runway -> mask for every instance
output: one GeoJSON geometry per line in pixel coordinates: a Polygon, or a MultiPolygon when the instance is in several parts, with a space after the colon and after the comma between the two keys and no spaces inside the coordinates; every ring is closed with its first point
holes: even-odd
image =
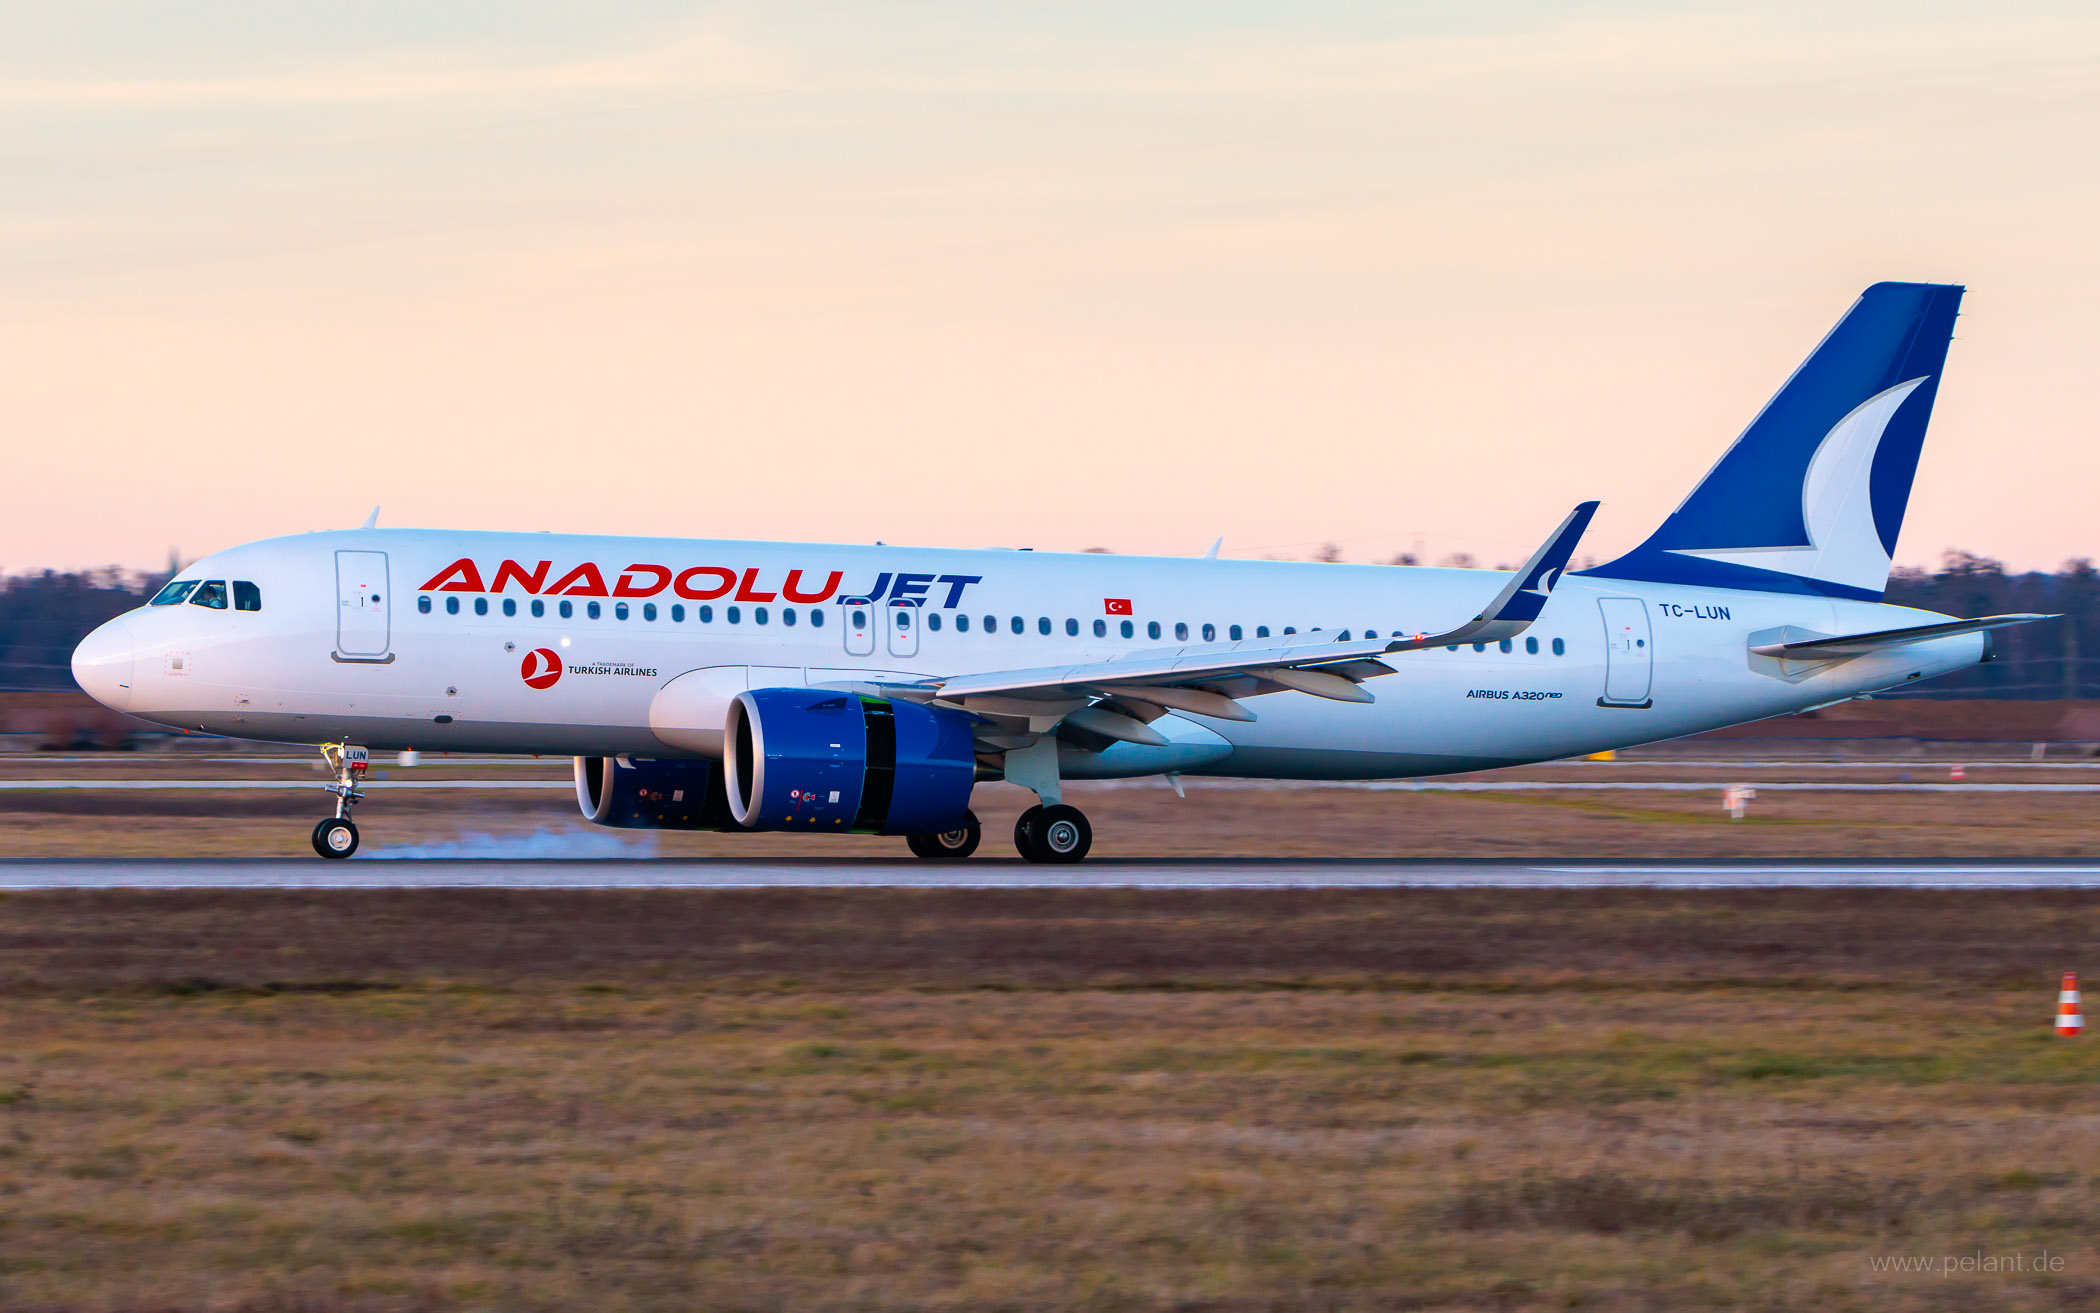
{"type": "Polygon", "coordinates": [[[1036,866],[1015,860],[975,860],[951,864],[879,860],[803,861],[353,859],[336,863],[311,858],[192,861],[79,859],[0,861],[0,890],[168,889],[549,888],[600,889],[936,888],[965,889],[1129,888],[1140,889],[1531,888],[1848,888],[2033,889],[2100,888],[2100,864],[2073,862],[1947,863],[1532,863],[1353,860],[1095,860],[1071,867],[1036,866]]]}

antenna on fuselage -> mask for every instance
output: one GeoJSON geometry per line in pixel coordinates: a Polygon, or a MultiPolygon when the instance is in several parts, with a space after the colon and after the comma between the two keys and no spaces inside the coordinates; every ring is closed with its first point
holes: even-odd
{"type": "Polygon", "coordinates": [[[1223,540],[1220,535],[1203,554],[1203,559],[1218,559],[1223,540]]]}
{"type": "Polygon", "coordinates": [[[377,520],[381,508],[376,505],[360,527],[361,529],[368,530],[376,528],[377,520]]]}

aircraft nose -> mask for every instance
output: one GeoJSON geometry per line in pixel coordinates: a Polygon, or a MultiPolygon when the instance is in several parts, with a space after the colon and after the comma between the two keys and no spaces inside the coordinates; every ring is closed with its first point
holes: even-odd
{"type": "Polygon", "coordinates": [[[71,660],[72,673],[79,686],[100,703],[117,710],[126,710],[131,700],[134,675],[135,639],[123,619],[114,619],[95,629],[77,646],[71,660]]]}

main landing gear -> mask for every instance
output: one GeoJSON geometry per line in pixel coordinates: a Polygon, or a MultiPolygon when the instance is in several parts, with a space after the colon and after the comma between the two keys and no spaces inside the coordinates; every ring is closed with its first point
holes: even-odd
{"type": "Polygon", "coordinates": [[[1024,811],[1016,821],[1014,836],[1015,846],[1025,860],[1041,863],[1077,863],[1086,856],[1091,846],[1091,826],[1082,812],[1071,805],[1058,804],[1049,806],[1033,806],[1024,811]]]}
{"type": "Polygon", "coordinates": [[[966,823],[962,827],[933,834],[912,835],[907,837],[908,848],[916,857],[933,860],[959,860],[969,857],[980,845],[982,834],[981,824],[973,812],[966,812],[966,823]]]}
{"type": "Polygon", "coordinates": [[[366,796],[359,787],[369,769],[369,749],[345,744],[322,744],[319,748],[335,780],[325,788],[338,799],[334,816],[325,818],[316,825],[312,835],[312,844],[317,854],[325,858],[338,859],[348,858],[356,851],[359,843],[358,831],[349,814],[353,805],[366,796]]]}

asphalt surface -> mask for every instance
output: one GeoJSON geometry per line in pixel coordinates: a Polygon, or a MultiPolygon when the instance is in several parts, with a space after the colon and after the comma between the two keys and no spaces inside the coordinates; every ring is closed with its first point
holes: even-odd
{"type": "Polygon", "coordinates": [[[977,859],[955,863],[876,860],[578,860],[415,858],[408,849],[391,861],[382,852],[335,863],[317,858],[186,861],[84,859],[0,861],[0,889],[199,888],[401,888],[424,887],[571,888],[1205,888],[1608,887],[1721,888],[1800,887],[1979,888],[2100,888],[2100,864],[2033,862],[1983,863],[1675,863],[1661,862],[1548,863],[1346,860],[1094,860],[1075,866],[1036,866],[1015,860],[977,859]]]}

